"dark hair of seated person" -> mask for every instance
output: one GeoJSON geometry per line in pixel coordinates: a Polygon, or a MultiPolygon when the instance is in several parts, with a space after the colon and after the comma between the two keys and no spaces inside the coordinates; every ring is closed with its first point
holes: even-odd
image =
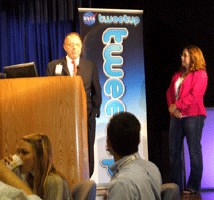
{"type": "Polygon", "coordinates": [[[107,127],[107,135],[113,149],[118,155],[123,156],[129,155],[134,153],[138,151],[138,147],[140,139],[140,123],[136,117],[132,114],[127,112],[121,112],[118,114],[114,115],[112,119],[110,121],[107,127]]]}

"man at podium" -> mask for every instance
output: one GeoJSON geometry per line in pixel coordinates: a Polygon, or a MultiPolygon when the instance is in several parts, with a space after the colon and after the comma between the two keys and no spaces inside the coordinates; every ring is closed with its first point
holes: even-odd
{"type": "Polygon", "coordinates": [[[99,80],[99,76],[97,67],[95,63],[80,56],[82,51],[82,41],[79,34],[75,32],[73,32],[66,35],[64,42],[63,47],[67,54],[63,58],[52,61],[48,64],[46,72],[46,76],[54,76],[59,75],[66,76],[66,75],[70,76],[74,76],[78,75],[82,77],[87,99],[87,107],[88,129],[88,138],[89,160],[89,169],[90,177],[92,176],[94,169],[94,148],[95,132],[96,122],[95,118],[100,116],[100,108],[102,100],[101,95],[101,88],[99,80]]]}

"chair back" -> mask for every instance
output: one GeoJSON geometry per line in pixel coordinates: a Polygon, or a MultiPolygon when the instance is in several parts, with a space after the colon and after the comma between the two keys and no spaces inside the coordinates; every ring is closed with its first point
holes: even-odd
{"type": "Polygon", "coordinates": [[[71,196],[72,198],[70,199],[77,200],[95,200],[96,196],[96,185],[95,181],[91,180],[85,180],[83,181],[82,181],[76,184],[71,190],[71,196]]]}
{"type": "Polygon", "coordinates": [[[165,183],[167,184],[162,184],[161,197],[162,200],[180,200],[180,193],[179,186],[177,184],[173,183],[165,183]]]}

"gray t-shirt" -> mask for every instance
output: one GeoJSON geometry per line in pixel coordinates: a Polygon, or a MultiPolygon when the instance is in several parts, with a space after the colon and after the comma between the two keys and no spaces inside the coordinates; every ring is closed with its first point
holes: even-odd
{"type": "Polygon", "coordinates": [[[133,154],[123,158],[111,165],[110,168],[113,173],[110,184],[108,190],[108,194],[107,199],[116,200],[143,200],[147,199],[152,200],[161,200],[161,190],[162,180],[160,172],[157,166],[153,163],[149,161],[144,160],[140,158],[138,153],[133,154]]]}

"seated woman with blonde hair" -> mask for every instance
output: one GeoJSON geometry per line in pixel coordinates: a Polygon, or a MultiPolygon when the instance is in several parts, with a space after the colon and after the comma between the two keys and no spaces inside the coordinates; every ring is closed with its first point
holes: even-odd
{"type": "MultiPolygon", "coordinates": [[[[22,159],[23,163],[20,167],[18,167],[13,170],[15,174],[19,177],[32,189],[33,193],[37,195],[41,198],[45,200],[70,200],[70,191],[69,186],[66,180],[61,173],[58,172],[53,165],[52,160],[52,149],[49,137],[43,134],[32,134],[23,137],[19,143],[19,148],[18,146],[17,152],[18,156],[22,159]]],[[[6,156],[4,159],[5,164],[12,162],[12,156],[6,156]]]]}

